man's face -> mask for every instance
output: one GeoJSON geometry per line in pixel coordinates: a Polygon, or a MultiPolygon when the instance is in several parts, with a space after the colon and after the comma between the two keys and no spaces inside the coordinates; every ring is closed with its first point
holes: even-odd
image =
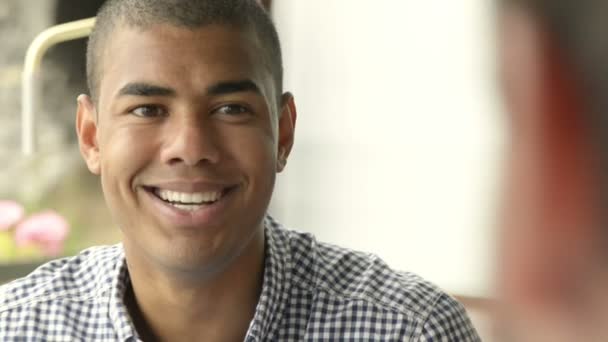
{"type": "MultiPolygon", "coordinates": [[[[117,27],[109,38],[102,57],[98,104],[95,110],[88,99],[80,99],[79,120],[81,147],[89,168],[100,176],[105,197],[111,212],[124,233],[124,243],[127,253],[171,269],[208,271],[221,267],[241,253],[262,234],[261,224],[273,190],[276,172],[281,170],[283,165],[278,159],[286,157],[291,147],[295,114],[284,108],[277,108],[273,79],[260,60],[259,48],[254,35],[245,31],[221,26],[208,26],[192,30],[166,25],[159,25],[144,29],[117,27]]],[[[293,99],[284,97],[291,105],[293,110],[293,99]]]]}

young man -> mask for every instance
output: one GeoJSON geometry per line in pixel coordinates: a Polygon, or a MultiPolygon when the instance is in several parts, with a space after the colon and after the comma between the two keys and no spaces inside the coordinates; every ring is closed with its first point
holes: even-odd
{"type": "Polygon", "coordinates": [[[504,305],[500,322],[508,341],[605,341],[608,336],[608,235],[606,229],[606,184],[608,96],[608,46],[605,42],[608,31],[605,1],[582,0],[502,0],[499,43],[506,102],[511,126],[511,141],[505,204],[500,286],[500,292],[504,305]]]}
{"type": "Polygon", "coordinates": [[[316,242],[312,236],[286,230],[266,215],[277,172],[284,168],[293,143],[296,112],[293,96],[282,91],[282,62],[276,30],[265,12],[252,0],[109,0],[99,12],[96,27],[90,38],[87,63],[90,94],[78,97],[77,128],[81,151],[90,171],[99,175],[108,206],[124,236],[121,246],[92,248],[75,257],[51,262],[28,276],[0,289],[0,340],[50,340],[239,341],[350,340],[373,341],[475,341],[479,340],[462,306],[433,286],[412,274],[394,272],[375,257],[316,242]]]}

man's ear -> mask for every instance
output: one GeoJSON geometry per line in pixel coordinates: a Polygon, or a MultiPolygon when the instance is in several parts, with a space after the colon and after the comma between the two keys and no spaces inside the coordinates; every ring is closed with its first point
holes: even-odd
{"type": "Polygon", "coordinates": [[[97,130],[96,109],[90,97],[86,95],[80,95],[77,100],[78,104],[76,120],[76,129],[79,143],[80,151],[89,169],[93,174],[100,175],[100,164],[99,147],[97,137],[97,130]]]}
{"type": "Polygon", "coordinates": [[[283,94],[281,100],[281,111],[278,126],[278,139],[277,164],[277,172],[281,172],[286,166],[287,160],[293,145],[294,141],[295,126],[297,117],[296,107],[293,95],[288,92],[283,94]]]}

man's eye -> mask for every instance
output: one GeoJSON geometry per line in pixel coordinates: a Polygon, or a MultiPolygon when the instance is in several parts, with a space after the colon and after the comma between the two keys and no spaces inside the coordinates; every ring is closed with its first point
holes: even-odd
{"type": "Polygon", "coordinates": [[[145,106],[140,106],[133,109],[130,112],[137,116],[142,117],[157,117],[163,116],[167,115],[165,109],[159,106],[153,105],[143,105],[145,106]]]}
{"type": "Polygon", "coordinates": [[[248,108],[241,105],[232,104],[230,105],[224,105],[220,107],[218,107],[215,111],[216,113],[228,115],[237,115],[250,113],[250,111],[248,108]]]}

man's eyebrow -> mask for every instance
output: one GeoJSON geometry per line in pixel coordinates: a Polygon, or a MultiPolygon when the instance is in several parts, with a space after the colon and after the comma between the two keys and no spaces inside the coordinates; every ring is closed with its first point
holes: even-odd
{"type": "Polygon", "coordinates": [[[136,82],[134,83],[129,83],[120,89],[118,95],[121,96],[129,95],[134,96],[173,96],[176,94],[175,90],[169,88],[146,83],[140,82],[136,82]]]}
{"type": "Polygon", "coordinates": [[[232,93],[243,92],[253,92],[258,94],[262,93],[260,89],[253,81],[249,80],[240,80],[238,81],[225,81],[217,83],[208,87],[207,92],[208,95],[223,95],[232,93]]]}

